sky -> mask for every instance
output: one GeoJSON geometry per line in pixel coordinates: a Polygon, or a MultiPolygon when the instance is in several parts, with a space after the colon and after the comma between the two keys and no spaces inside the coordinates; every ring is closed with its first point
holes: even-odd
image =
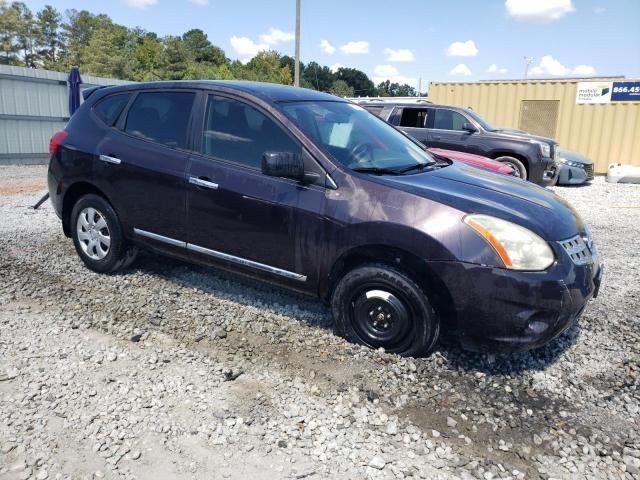
{"type": "MultiPolygon", "coordinates": [[[[529,78],[620,75],[640,78],[640,0],[396,0],[301,0],[301,60],[306,63],[311,60],[336,68],[346,66],[363,70],[377,83],[386,79],[415,86],[421,81],[424,91],[429,81],[461,81],[524,78],[526,56],[530,59],[529,78]]],[[[224,49],[228,57],[245,61],[262,49],[271,49],[294,56],[295,0],[25,0],[31,10],[38,10],[48,3],[62,11],[73,8],[108,14],[114,21],[131,27],[138,26],[161,35],[179,35],[192,28],[202,28],[214,44],[224,49]]]]}

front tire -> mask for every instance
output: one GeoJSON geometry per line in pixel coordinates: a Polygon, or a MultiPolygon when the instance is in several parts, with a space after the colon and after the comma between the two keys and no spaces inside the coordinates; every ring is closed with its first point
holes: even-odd
{"type": "Polygon", "coordinates": [[[526,168],[522,161],[514,157],[508,156],[502,156],[495,159],[495,160],[500,162],[514,169],[515,176],[524,180],[527,180],[528,176],[526,168]]]}
{"type": "Polygon", "coordinates": [[[406,274],[390,266],[379,264],[368,264],[349,271],[338,282],[331,299],[331,306],[338,333],[349,341],[365,345],[371,348],[382,348],[387,351],[406,356],[418,356],[427,354],[433,347],[439,335],[439,321],[427,297],[420,287],[406,274]]]}
{"type": "Polygon", "coordinates": [[[103,197],[93,194],[88,194],[79,198],[73,208],[71,215],[71,234],[76,251],[81,259],[87,267],[96,272],[101,273],[113,272],[128,266],[134,261],[136,254],[135,247],[128,245],[123,236],[118,217],[114,209],[103,197]]]}

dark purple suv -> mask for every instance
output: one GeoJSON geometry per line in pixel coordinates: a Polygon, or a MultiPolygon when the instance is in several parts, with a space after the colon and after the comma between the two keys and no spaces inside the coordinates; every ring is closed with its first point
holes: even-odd
{"type": "Polygon", "coordinates": [[[89,91],[86,100],[65,129],[52,137],[48,183],[52,202],[82,261],[95,272],[110,272],[128,266],[142,246],[193,262],[216,265],[330,301],[338,332],[352,341],[406,355],[428,353],[441,333],[456,337],[466,349],[498,351],[536,348],[558,335],[580,316],[589,297],[597,295],[601,274],[596,249],[585,225],[571,206],[548,190],[514,178],[433,157],[422,146],[357,105],[323,93],[279,85],[246,82],[192,81],[137,84],[89,91]]]}

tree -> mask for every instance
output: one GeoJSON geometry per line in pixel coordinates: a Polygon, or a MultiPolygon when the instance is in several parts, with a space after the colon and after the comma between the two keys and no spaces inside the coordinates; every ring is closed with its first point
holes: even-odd
{"type": "Polygon", "coordinates": [[[242,79],[276,83],[292,85],[292,79],[288,66],[281,66],[280,55],[274,51],[261,51],[255,56],[244,66],[239,62],[233,62],[231,66],[235,77],[242,79]]]}
{"type": "Polygon", "coordinates": [[[112,24],[101,27],[94,31],[84,53],[84,62],[82,65],[84,72],[99,76],[112,77],[125,79],[130,78],[132,67],[131,59],[132,55],[130,41],[130,33],[127,28],[116,24],[112,24]]]}
{"type": "Polygon", "coordinates": [[[375,96],[377,93],[375,86],[365,73],[357,69],[341,67],[336,73],[336,79],[345,81],[350,86],[354,89],[354,94],[358,96],[375,96]]]}
{"type": "Polygon", "coordinates": [[[107,28],[113,24],[111,20],[108,16],[103,14],[95,15],[85,10],[79,12],[76,10],[69,10],[66,12],[67,20],[62,26],[62,38],[65,45],[64,57],[65,57],[62,68],[66,69],[73,65],[83,66],[85,62],[85,56],[88,50],[88,46],[94,33],[101,28],[107,28]]]}
{"type": "Polygon", "coordinates": [[[1,63],[6,64],[13,64],[17,62],[17,49],[14,42],[14,38],[18,29],[18,16],[16,10],[5,3],[0,3],[0,35],[1,63]]]}
{"type": "Polygon", "coordinates": [[[397,97],[398,96],[402,97],[407,96],[416,96],[416,89],[407,84],[392,83],[388,80],[384,81],[386,82],[382,82],[377,86],[378,95],[383,96],[397,97]]]}
{"type": "Polygon", "coordinates": [[[183,79],[187,67],[188,59],[187,49],[184,42],[181,37],[172,36],[168,36],[163,39],[164,49],[162,54],[164,70],[162,75],[164,79],[171,80],[178,80],[183,79]]]}
{"type": "Polygon", "coordinates": [[[59,57],[58,53],[62,42],[60,29],[62,16],[55,8],[50,5],[46,5],[42,10],[37,13],[37,36],[38,54],[43,63],[45,68],[49,68],[58,61],[59,57]]]}
{"type": "Polygon", "coordinates": [[[15,50],[22,53],[22,62],[24,66],[34,68],[36,65],[37,57],[35,53],[34,46],[36,42],[36,29],[32,12],[23,2],[13,2],[10,8],[15,10],[17,19],[15,35],[15,50]]]}
{"type": "Polygon", "coordinates": [[[354,89],[348,85],[345,81],[341,80],[336,80],[332,85],[329,91],[331,94],[342,97],[352,97],[354,94],[354,89]]]}
{"type": "Polygon", "coordinates": [[[314,89],[325,92],[328,92],[337,78],[336,77],[329,67],[319,65],[316,61],[311,61],[306,66],[304,70],[301,74],[302,78],[312,85],[314,89]]]}
{"type": "Polygon", "coordinates": [[[163,46],[161,42],[155,34],[145,33],[138,39],[134,52],[135,66],[133,70],[133,79],[137,81],[147,81],[158,80],[162,78],[163,46]]]}
{"type": "Polygon", "coordinates": [[[221,65],[226,63],[226,57],[224,51],[218,47],[212,45],[207,36],[201,29],[192,29],[182,35],[182,39],[188,54],[190,58],[196,62],[204,62],[211,63],[214,65],[221,65]]]}

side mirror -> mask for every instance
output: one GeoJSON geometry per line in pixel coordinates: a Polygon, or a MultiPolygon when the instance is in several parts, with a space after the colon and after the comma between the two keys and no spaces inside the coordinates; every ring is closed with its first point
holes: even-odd
{"type": "Polygon", "coordinates": [[[478,131],[477,127],[475,127],[472,123],[468,122],[466,122],[462,125],[462,129],[470,133],[474,133],[478,131]]]}
{"type": "Polygon", "coordinates": [[[304,162],[302,157],[299,153],[285,152],[263,152],[261,167],[262,173],[269,176],[289,178],[304,182],[305,177],[304,162]]]}

